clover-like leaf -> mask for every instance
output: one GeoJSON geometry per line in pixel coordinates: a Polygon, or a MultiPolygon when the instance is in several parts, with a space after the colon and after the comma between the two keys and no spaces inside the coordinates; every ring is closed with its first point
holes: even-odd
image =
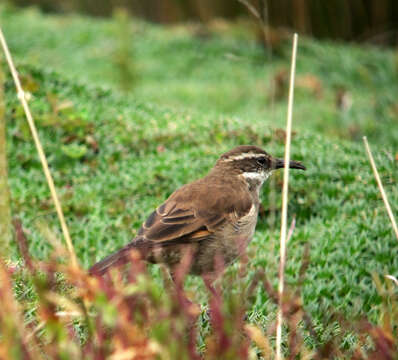
{"type": "Polygon", "coordinates": [[[87,147],[84,145],[80,145],[73,143],[71,144],[69,144],[61,146],[61,150],[64,154],[70,158],[75,159],[79,159],[83,157],[87,152],[87,147]]]}

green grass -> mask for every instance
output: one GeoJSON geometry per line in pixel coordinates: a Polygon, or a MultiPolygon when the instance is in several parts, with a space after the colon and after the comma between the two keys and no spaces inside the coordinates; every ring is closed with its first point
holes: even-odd
{"type": "MultiPolygon", "coordinates": [[[[241,25],[210,29],[210,36],[204,39],[196,36],[192,26],[165,28],[133,20],[131,24],[131,50],[135,82],[133,91],[127,95],[119,90],[120,69],[115,63],[117,23],[109,20],[96,20],[74,16],[44,16],[33,10],[19,11],[3,8],[0,21],[26,86],[33,96],[31,105],[63,205],[79,260],[86,267],[128,242],[149,213],[179,186],[206,174],[221,153],[237,145],[250,143],[262,146],[274,155],[283,156],[283,144],[275,134],[285,123],[286,97],[271,106],[270,81],[279,70],[289,68],[290,44],[282,44],[277,55],[270,57],[241,25]]],[[[295,286],[305,244],[310,243],[311,261],[302,290],[305,307],[317,319],[328,316],[329,309],[334,308],[350,316],[365,315],[376,321],[381,300],[372,281],[372,274],[398,274],[398,241],[394,237],[360,139],[363,134],[368,136],[393,209],[397,213],[398,207],[396,145],[398,138],[398,83],[397,56],[391,51],[300,39],[296,78],[311,73],[321,82],[323,96],[319,98],[307,89],[297,86],[294,110],[294,127],[297,132],[293,139],[292,157],[305,163],[308,170],[304,173],[291,172],[289,214],[296,214],[297,226],[288,248],[287,283],[295,286]],[[353,106],[344,113],[335,106],[337,87],[346,87],[353,99],[353,106]]],[[[41,168],[10,78],[6,84],[9,172],[14,214],[21,216],[29,234],[31,252],[38,258],[47,258],[52,250],[45,242],[37,224],[41,221],[47,222],[59,234],[59,228],[41,168]]],[[[249,248],[250,261],[247,282],[257,268],[263,268],[276,285],[282,172],[275,175],[277,223],[270,227],[267,216],[260,218],[255,237],[249,248]]],[[[270,300],[259,289],[251,310],[251,320],[266,324],[272,319],[270,300]]],[[[269,186],[265,185],[262,198],[267,215],[269,208],[269,186]]],[[[191,280],[190,287],[200,286],[196,280],[191,280]]]]}

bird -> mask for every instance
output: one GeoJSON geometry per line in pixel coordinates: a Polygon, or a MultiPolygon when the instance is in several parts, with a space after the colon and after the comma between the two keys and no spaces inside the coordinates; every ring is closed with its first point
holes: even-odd
{"type": "MultiPolygon", "coordinates": [[[[285,160],[273,157],[261,148],[253,145],[240,145],[221,155],[207,175],[202,178],[182,186],[174,192],[148,216],[131,242],[92,266],[89,270],[89,275],[102,276],[112,268],[119,267],[133,260],[131,254],[134,250],[139,253],[141,258],[150,263],[163,263],[172,273],[181,262],[185,252],[189,249],[191,256],[188,273],[201,276],[216,272],[216,256],[220,258],[224,266],[228,266],[242,254],[253,237],[257,222],[260,204],[260,191],[267,178],[276,170],[284,167],[285,160]]],[[[289,164],[289,168],[307,170],[301,162],[292,160],[289,164]]]]}

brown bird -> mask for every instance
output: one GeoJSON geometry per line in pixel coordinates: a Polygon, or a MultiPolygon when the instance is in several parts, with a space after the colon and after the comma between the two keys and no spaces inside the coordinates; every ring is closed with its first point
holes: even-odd
{"type": "MultiPolygon", "coordinates": [[[[91,275],[101,275],[111,268],[122,265],[132,260],[130,254],[133,249],[139,252],[142,258],[151,263],[163,263],[173,270],[180,262],[186,249],[191,249],[190,274],[205,275],[215,271],[215,257],[220,256],[224,265],[228,265],[241,255],[253,237],[257,221],[260,201],[259,192],[264,182],[274,170],[284,167],[284,160],[273,157],[259,147],[244,145],[235,148],[222,155],[211,170],[205,177],[183,186],[177,190],[146,219],[136,237],[126,246],[92,266],[89,271],[91,275]]],[[[289,168],[305,170],[305,166],[297,161],[290,161],[289,168]]]]}

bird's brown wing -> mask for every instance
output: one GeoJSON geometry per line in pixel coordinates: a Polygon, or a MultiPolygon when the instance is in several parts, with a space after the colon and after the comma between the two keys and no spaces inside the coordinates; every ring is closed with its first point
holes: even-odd
{"type": "Polygon", "coordinates": [[[244,215],[250,210],[251,201],[241,201],[248,198],[239,193],[245,190],[238,189],[238,193],[232,194],[225,192],[225,187],[215,185],[204,188],[194,183],[185,186],[174,193],[150,215],[142,226],[136,240],[149,242],[155,246],[165,246],[172,244],[195,242],[200,240],[212,234],[220,226],[229,221],[234,221],[238,217],[244,215]]]}

